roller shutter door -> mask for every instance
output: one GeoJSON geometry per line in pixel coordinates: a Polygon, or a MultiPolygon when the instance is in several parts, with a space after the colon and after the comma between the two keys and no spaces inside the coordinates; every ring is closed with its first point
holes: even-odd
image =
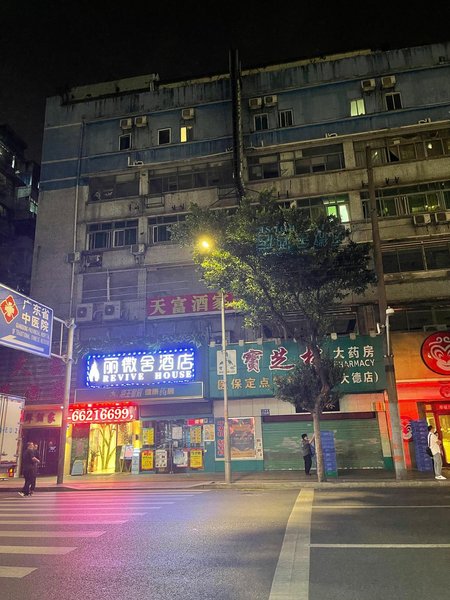
{"type": "MultiPolygon", "coordinates": [[[[321,429],[334,432],[337,456],[338,469],[384,468],[379,427],[377,418],[370,419],[356,419],[328,420],[321,423],[321,429]]],[[[300,449],[301,433],[313,434],[312,422],[288,421],[263,423],[264,466],[264,470],[296,470],[303,469],[303,460],[300,449]]]]}

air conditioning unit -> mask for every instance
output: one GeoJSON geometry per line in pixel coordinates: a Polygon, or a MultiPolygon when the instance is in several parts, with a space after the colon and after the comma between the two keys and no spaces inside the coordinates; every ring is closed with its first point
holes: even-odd
{"type": "Polygon", "coordinates": [[[102,267],[102,260],[103,256],[100,252],[100,254],[89,254],[85,256],[85,263],[86,267],[91,268],[98,267],[102,267]]]}
{"type": "Polygon", "coordinates": [[[135,244],[131,245],[130,250],[131,254],[136,255],[141,255],[145,254],[146,247],[144,243],[137,243],[139,244],[135,244]]]}
{"type": "Polygon", "coordinates": [[[132,129],[133,123],[133,122],[132,118],[126,118],[120,120],[120,126],[122,130],[127,130],[132,129]]]}
{"type": "Polygon", "coordinates": [[[262,104],[262,98],[258,97],[254,98],[250,98],[248,102],[249,104],[249,108],[252,109],[252,110],[261,108],[262,104]]]}
{"type": "Polygon", "coordinates": [[[338,134],[334,132],[330,132],[332,133],[327,133],[325,134],[325,138],[331,138],[338,137],[338,134]]]}
{"type": "Polygon", "coordinates": [[[381,85],[383,89],[392,88],[395,86],[396,82],[396,77],[393,75],[388,75],[390,76],[385,76],[381,78],[381,85]]]}
{"type": "Polygon", "coordinates": [[[361,81],[361,87],[364,92],[367,92],[375,90],[376,84],[376,83],[375,79],[366,79],[361,81]]]}
{"type": "Polygon", "coordinates": [[[275,106],[277,103],[277,95],[270,95],[264,97],[264,105],[268,107],[275,106]]]}
{"type": "Polygon", "coordinates": [[[93,320],[93,303],[85,303],[77,305],[75,318],[76,322],[89,322],[93,320]]]}
{"type": "Polygon", "coordinates": [[[135,117],[134,122],[136,127],[138,127],[138,128],[147,126],[148,120],[147,116],[145,115],[141,115],[143,116],[139,116],[135,117]]]}
{"type": "Polygon", "coordinates": [[[73,252],[66,255],[66,262],[70,264],[80,262],[81,258],[81,253],[79,252],[73,252]]]}
{"type": "Polygon", "coordinates": [[[104,303],[103,310],[103,320],[116,320],[120,319],[121,315],[121,301],[110,301],[104,303]]]}
{"type": "Polygon", "coordinates": [[[182,109],[182,115],[181,113],[182,119],[187,120],[193,119],[195,115],[195,109],[193,108],[186,108],[182,109]]]}
{"type": "Polygon", "coordinates": [[[450,211],[442,211],[434,213],[434,218],[436,223],[438,224],[445,223],[449,223],[450,221],[450,211]]]}
{"type": "Polygon", "coordinates": [[[413,215],[413,217],[412,217],[414,225],[419,226],[423,226],[431,223],[431,214],[425,213],[426,214],[421,214],[413,215]]]}

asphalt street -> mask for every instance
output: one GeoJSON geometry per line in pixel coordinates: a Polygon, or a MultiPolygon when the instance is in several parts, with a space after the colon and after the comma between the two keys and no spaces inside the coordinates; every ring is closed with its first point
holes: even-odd
{"type": "Polygon", "coordinates": [[[285,489],[273,490],[148,490],[56,491],[36,493],[32,498],[20,498],[17,493],[5,492],[0,495],[0,597],[12,600],[125,600],[129,598],[168,600],[325,600],[377,600],[381,597],[403,600],[429,595],[447,597],[447,573],[450,562],[450,487],[434,488],[372,488],[352,490],[285,489]]]}

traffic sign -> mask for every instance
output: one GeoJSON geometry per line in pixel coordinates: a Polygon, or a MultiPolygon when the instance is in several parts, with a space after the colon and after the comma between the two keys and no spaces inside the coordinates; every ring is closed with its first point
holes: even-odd
{"type": "Polygon", "coordinates": [[[9,347],[49,358],[51,354],[51,348],[53,321],[53,310],[20,293],[0,284],[0,344],[9,347]]]}

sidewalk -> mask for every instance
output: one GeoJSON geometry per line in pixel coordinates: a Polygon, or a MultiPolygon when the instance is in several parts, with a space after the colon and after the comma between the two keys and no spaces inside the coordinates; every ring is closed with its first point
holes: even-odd
{"type": "MultiPolygon", "coordinates": [[[[415,471],[408,471],[406,480],[396,481],[394,472],[381,470],[359,470],[340,472],[338,478],[331,478],[326,482],[318,483],[315,474],[308,477],[301,471],[232,472],[232,485],[227,485],[224,481],[224,473],[145,474],[135,475],[127,473],[119,473],[104,475],[65,476],[63,484],[57,485],[55,476],[38,477],[36,489],[40,491],[126,490],[162,490],[199,489],[299,489],[303,488],[330,489],[379,487],[411,487],[450,486],[450,469],[444,469],[443,473],[448,479],[444,481],[436,481],[432,474],[415,471]]],[[[0,480],[0,492],[16,492],[22,488],[23,478],[16,477],[0,480]]]]}

